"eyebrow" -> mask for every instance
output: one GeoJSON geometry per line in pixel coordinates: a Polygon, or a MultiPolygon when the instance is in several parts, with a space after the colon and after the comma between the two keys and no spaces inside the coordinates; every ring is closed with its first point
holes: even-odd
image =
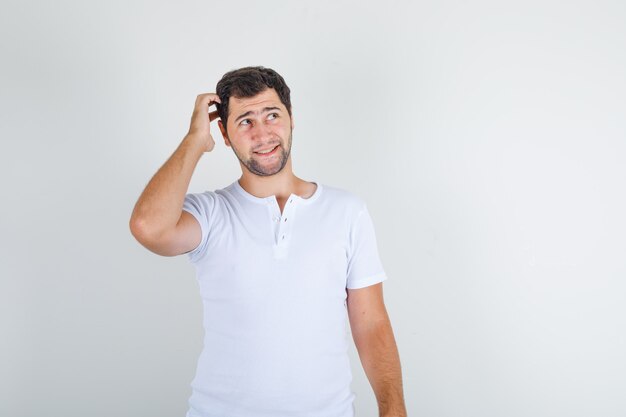
{"type": "MultiPolygon", "coordinates": [[[[248,111],[239,116],[235,119],[235,123],[236,123],[241,119],[253,114],[257,113],[253,111],[248,111]]],[[[264,107],[261,111],[261,113],[270,112],[268,111],[277,110],[282,110],[279,108],[274,106],[272,107],[264,107]]]]}

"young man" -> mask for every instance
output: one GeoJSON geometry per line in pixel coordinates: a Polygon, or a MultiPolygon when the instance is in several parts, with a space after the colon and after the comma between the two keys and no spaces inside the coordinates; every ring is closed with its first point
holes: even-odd
{"type": "Polygon", "coordinates": [[[187,417],[278,417],[315,416],[352,417],[354,413],[346,323],[346,312],[362,365],[376,396],[381,416],[405,417],[400,360],[383,299],[382,282],[387,278],[379,259],[373,226],[364,201],[347,191],[299,178],[293,174],[291,155],[293,121],[289,89],[281,75],[264,67],[246,67],[226,73],[217,85],[217,92],[197,96],[189,132],[171,157],[152,178],[136,204],[130,220],[131,232],[143,246],[164,257],[186,254],[196,268],[204,310],[205,341],[194,378],[187,417]],[[191,176],[201,156],[216,146],[210,132],[210,122],[216,118],[226,146],[231,147],[241,165],[242,176],[224,189],[187,194],[191,176]],[[218,111],[207,110],[215,103],[218,111]]]}

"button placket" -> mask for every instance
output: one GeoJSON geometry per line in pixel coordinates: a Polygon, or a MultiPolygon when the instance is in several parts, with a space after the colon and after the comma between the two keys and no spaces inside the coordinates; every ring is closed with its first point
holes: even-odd
{"type": "Polygon", "coordinates": [[[268,212],[268,216],[270,220],[272,235],[272,241],[276,242],[278,235],[279,231],[279,227],[281,219],[279,206],[275,197],[268,197],[266,201],[267,201],[268,212]]]}
{"type": "Polygon", "coordinates": [[[295,209],[296,197],[292,194],[287,201],[283,211],[283,215],[280,220],[278,234],[278,245],[285,245],[290,238],[292,227],[292,222],[288,222],[289,218],[293,218],[293,214],[295,209]]]}

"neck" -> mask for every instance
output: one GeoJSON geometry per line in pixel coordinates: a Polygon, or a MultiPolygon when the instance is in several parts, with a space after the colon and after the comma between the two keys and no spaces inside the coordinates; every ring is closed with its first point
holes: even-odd
{"type": "Polygon", "coordinates": [[[249,193],[255,196],[262,198],[274,195],[279,199],[286,199],[292,194],[300,194],[303,187],[308,183],[294,175],[291,164],[291,158],[289,158],[283,169],[277,174],[269,176],[262,176],[256,175],[243,168],[242,175],[239,180],[239,184],[249,193]]]}

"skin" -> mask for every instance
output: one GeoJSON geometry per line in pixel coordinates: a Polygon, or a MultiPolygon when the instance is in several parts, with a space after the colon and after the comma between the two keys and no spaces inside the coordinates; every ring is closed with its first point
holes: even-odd
{"type": "Polygon", "coordinates": [[[270,88],[253,97],[247,98],[231,97],[229,103],[229,113],[226,127],[220,119],[218,123],[226,146],[231,147],[239,161],[242,171],[239,183],[247,192],[258,197],[276,196],[281,212],[288,198],[292,193],[308,199],[315,191],[316,185],[298,178],[293,172],[291,155],[292,135],[294,120],[280,100],[275,90],[270,88]],[[260,155],[254,152],[271,148],[276,145],[280,147],[270,156],[260,155]]]}
{"type": "Polygon", "coordinates": [[[347,307],[352,336],[364,370],[377,399],[380,417],[406,417],[407,413],[404,402],[402,376],[400,359],[391,324],[384,302],[382,282],[365,288],[355,289],[347,289],[347,307]]]}
{"type": "MultiPolygon", "coordinates": [[[[293,119],[273,89],[268,89],[253,97],[247,98],[230,98],[227,127],[219,119],[218,124],[226,146],[231,147],[241,165],[242,173],[239,182],[246,191],[258,197],[276,196],[282,213],[287,198],[293,193],[307,199],[315,192],[316,185],[296,177],[292,171],[291,154],[293,119]],[[254,152],[267,149],[279,145],[279,150],[269,157],[260,155],[254,152]]],[[[347,289],[347,309],[353,338],[364,370],[377,399],[380,417],[403,417],[407,415],[404,401],[400,359],[392,328],[384,302],[382,282],[360,289],[347,289]]],[[[207,114],[207,108],[220,100],[216,93],[198,95],[187,139],[189,148],[196,147],[206,152],[211,152],[215,144],[210,132],[210,122],[218,118],[216,110],[207,114]]]]}

